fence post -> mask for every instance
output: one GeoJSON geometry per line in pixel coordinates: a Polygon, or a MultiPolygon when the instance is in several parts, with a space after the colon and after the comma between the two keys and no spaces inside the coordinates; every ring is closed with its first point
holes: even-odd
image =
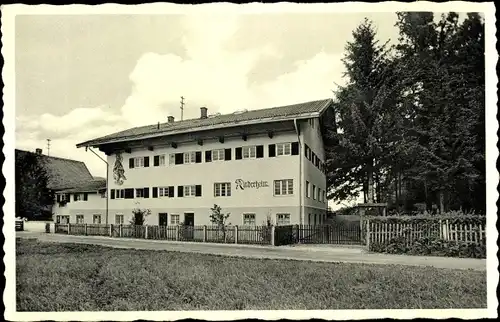
{"type": "Polygon", "coordinates": [[[146,224],[145,229],[145,239],[148,239],[148,227],[146,224]]]}
{"type": "Polygon", "coordinates": [[[205,224],[203,227],[203,242],[206,242],[207,240],[207,227],[205,224]]]}
{"type": "Polygon", "coordinates": [[[370,250],[370,238],[371,240],[370,231],[370,223],[369,219],[366,219],[365,223],[366,227],[366,245],[368,250],[370,250]]]}
{"type": "Polygon", "coordinates": [[[113,224],[110,224],[109,227],[109,236],[112,237],[113,237],[112,230],[113,232],[113,224]]]}
{"type": "Polygon", "coordinates": [[[68,225],[68,236],[70,233],[70,223],[68,223],[67,227],[68,225]]]}
{"type": "Polygon", "coordinates": [[[122,228],[123,224],[120,224],[119,227],[119,237],[122,237],[122,228]]]}
{"type": "Polygon", "coordinates": [[[86,223],[85,223],[84,227],[85,231],[84,233],[86,237],[88,234],[88,230],[87,229],[88,227],[86,223]]]}
{"type": "Polygon", "coordinates": [[[176,232],[176,241],[180,240],[179,239],[179,225],[177,225],[175,230],[176,232]]]}
{"type": "Polygon", "coordinates": [[[273,225],[271,225],[271,245],[274,246],[275,246],[275,226],[273,225]]]}
{"type": "Polygon", "coordinates": [[[235,240],[235,244],[238,244],[238,225],[235,225],[234,228],[234,234],[235,240]]]}

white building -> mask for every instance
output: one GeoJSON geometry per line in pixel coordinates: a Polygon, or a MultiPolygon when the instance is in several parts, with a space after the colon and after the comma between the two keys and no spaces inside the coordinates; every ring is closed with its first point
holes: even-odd
{"type": "MultiPolygon", "coordinates": [[[[200,109],[200,118],[174,122],[174,117],[169,117],[167,123],[138,127],[80,143],[76,147],[97,148],[107,155],[109,178],[109,195],[108,218],[101,217],[101,223],[117,224],[130,222],[133,208],[150,209],[151,215],[147,217],[147,225],[169,225],[183,222],[188,225],[210,225],[210,208],[218,204],[224,213],[230,213],[228,223],[235,225],[262,225],[269,217],[274,224],[319,224],[325,221],[327,207],[326,194],[326,178],[323,164],[325,157],[321,131],[325,114],[330,111],[332,100],[321,100],[293,105],[208,117],[205,106],[200,109]],[[115,175],[122,169],[125,179],[121,180],[115,175]]],[[[90,209],[81,212],[85,223],[95,223],[95,215],[105,215],[105,209],[90,209]]],[[[70,222],[76,222],[76,215],[71,212],[70,222]]]]}

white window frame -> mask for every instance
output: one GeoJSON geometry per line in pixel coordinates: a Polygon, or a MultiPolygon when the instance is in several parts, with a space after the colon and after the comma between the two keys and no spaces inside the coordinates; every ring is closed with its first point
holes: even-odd
{"type": "Polygon", "coordinates": [[[159,166],[166,166],[166,155],[164,154],[162,155],[158,155],[159,159],[159,166]]]}
{"type": "Polygon", "coordinates": [[[101,214],[93,214],[93,224],[100,224],[102,223],[102,218],[101,214]],[[97,223],[96,222],[96,218],[99,218],[99,222],[97,223]]]}
{"type": "Polygon", "coordinates": [[[188,152],[184,152],[183,155],[183,163],[186,164],[191,164],[196,163],[196,151],[192,151],[188,152]]]}
{"type": "Polygon", "coordinates": [[[180,224],[180,215],[178,214],[171,214],[169,215],[170,219],[170,224],[172,225],[176,225],[180,224]]]}
{"type": "Polygon", "coordinates": [[[140,168],[144,167],[144,157],[135,157],[133,158],[134,162],[134,168],[140,168]]]}
{"type": "Polygon", "coordinates": [[[291,154],[291,143],[287,142],[289,143],[277,143],[276,146],[276,156],[290,156],[291,154]]]}
{"type": "Polygon", "coordinates": [[[276,214],[276,222],[278,226],[285,225],[290,225],[290,214],[286,213],[280,213],[276,214]]]}
{"type": "Polygon", "coordinates": [[[293,179],[283,179],[281,180],[274,180],[274,184],[273,189],[275,197],[276,196],[289,196],[294,194],[293,179]]]}
{"type": "Polygon", "coordinates": [[[211,161],[224,161],[225,159],[225,150],[223,149],[216,149],[211,151],[211,161]]]}
{"type": "Polygon", "coordinates": [[[144,188],[135,188],[135,190],[134,197],[137,198],[144,198],[144,188]]]}
{"type": "Polygon", "coordinates": [[[306,197],[309,198],[310,198],[310,182],[308,181],[306,181],[306,188],[305,186],[306,193],[306,197]]]}
{"type": "Polygon", "coordinates": [[[84,215],[82,214],[76,214],[76,223],[79,224],[83,224],[84,222],[84,215]],[[81,220],[81,221],[79,220],[80,218],[81,220]]]}
{"type": "Polygon", "coordinates": [[[116,189],[115,192],[115,199],[124,199],[125,195],[125,189],[116,189]]]}
{"type": "Polygon", "coordinates": [[[252,159],[256,158],[256,147],[255,145],[253,146],[246,146],[242,147],[242,159],[252,159]]]}
{"type": "Polygon", "coordinates": [[[183,197],[195,197],[196,193],[196,185],[187,185],[183,186],[183,197]]]}
{"type": "Polygon", "coordinates": [[[169,197],[169,187],[167,186],[163,187],[158,187],[158,195],[159,199],[161,197],[169,197]]]}
{"type": "Polygon", "coordinates": [[[214,197],[230,197],[231,195],[231,183],[229,182],[220,182],[218,183],[214,183],[214,197]]]}
{"type": "Polygon", "coordinates": [[[119,225],[117,224],[119,224],[123,225],[124,223],[124,215],[120,213],[116,213],[118,214],[115,214],[115,224],[119,225]],[[116,220],[119,218],[121,218],[121,220],[116,220]]]}
{"type": "Polygon", "coordinates": [[[242,217],[243,225],[246,226],[255,226],[256,224],[256,217],[255,213],[244,213],[242,217]]]}

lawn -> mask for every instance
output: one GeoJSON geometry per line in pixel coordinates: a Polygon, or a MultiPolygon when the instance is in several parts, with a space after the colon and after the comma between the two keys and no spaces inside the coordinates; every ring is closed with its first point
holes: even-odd
{"type": "Polygon", "coordinates": [[[357,309],[486,308],[486,272],[442,269],[409,266],[320,263],[301,261],[248,259],[187,253],[109,248],[89,245],[45,243],[30,239],[16,239],[17,310],[21,311],[180,310],[320,309],[357,309]]]}

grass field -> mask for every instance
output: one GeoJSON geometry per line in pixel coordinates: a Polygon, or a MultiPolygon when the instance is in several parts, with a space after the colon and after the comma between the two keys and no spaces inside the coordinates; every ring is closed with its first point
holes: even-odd
{"type": "Polygon", "coordinates": [[[320,263],[300,261],[247,259],[197,254],[110,248],[89,245],[44,243],[31,239],[16,239],[17,311],[58,311],[167,310],[323,309],[357,309],[428,308],[486,308],[486,272],[455,270],[405,266],[320,263]]]}

